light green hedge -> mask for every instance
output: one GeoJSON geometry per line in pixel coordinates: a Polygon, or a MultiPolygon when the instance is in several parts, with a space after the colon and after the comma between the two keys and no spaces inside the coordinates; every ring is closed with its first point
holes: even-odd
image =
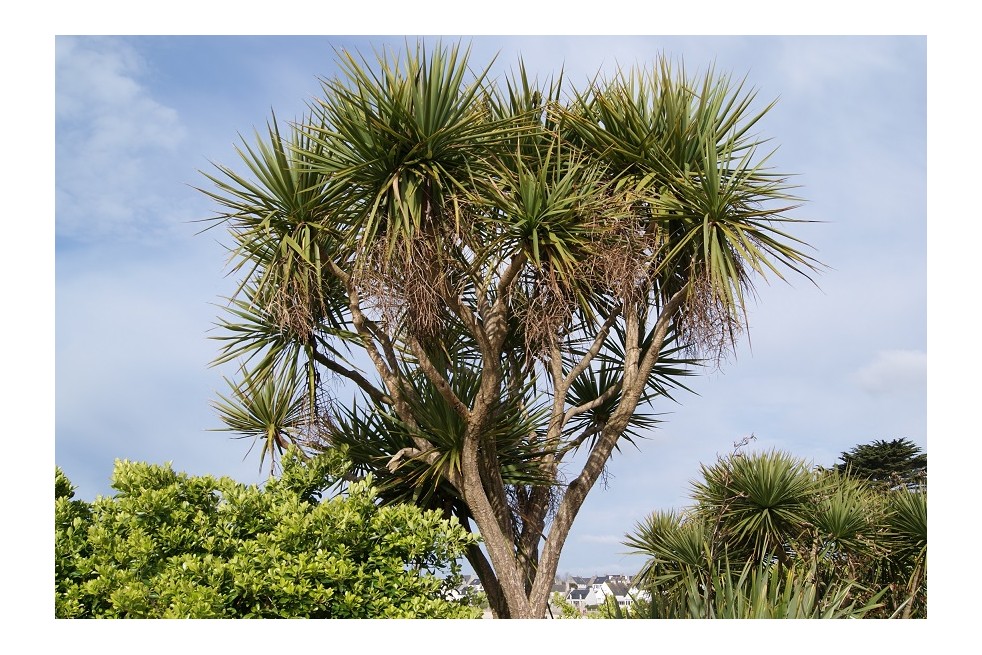
{"type": "Polygon", "coordinates": [[[456,562],[473,538],[460,525],[410,505],[378,506],[370,480],[350,485],[345,495],[321,501],[321,494],[335,483],[345,464],[337,453],[306,460],[293,453],[283,459],[283,474],[260,487],[244,485],[228,478],[192,477],[167,467],[117,460],[111,484],[118,493],[89,503],[72,499],[73,487],[60,469],[56,469],[56,617],[157,618],[247,618],[270,617],[347,618],[462,618],[475,616],[474,609],[447,599],[449,588],[460,577],[456,562]]]}

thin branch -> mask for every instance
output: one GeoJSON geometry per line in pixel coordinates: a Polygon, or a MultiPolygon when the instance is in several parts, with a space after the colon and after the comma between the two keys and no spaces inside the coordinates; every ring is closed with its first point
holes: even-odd
{"type": "Polygon", "coordinates": [[[565,405],[565,396],[569,385],[564,381],[561,352],[557,342],[552,340],[549,347],[549,371],[553,387],[553,403],[547,437],[547,441],[551,444],[557,442],[564,423],[563,412],[565,405]]]}
{"type": "Polygon", "coordinates": [[[656,362],[662,347],[673,316],[684,300],[688,291],[688,285],[684,287],[675,293],[662,310],[658,320],[652,330],[650,343],[639,365],[639,372],[645,380],[656,362]]]}
{"type": "Polygon", "coordinates": [[[350,276],[346,273],[333,261],[327,261],[333,274],[339,278],[345,286],[348,292],[349,302],[349,309],[352,314],[352,321],[357,332],[361,338],[363,347],[392,393],[398,393],[398,387],[395,377],[395,368],[390,369],[376,347],[375,340],[378,336],[374,329],[374,325],[367,318],[362,311],[360,305],[360,300],[357,290],[353,284],[350,276]]]}
{"type": "Polygon", "coordinates": [[[454,392],[446,378],[438,371],[421,345],[415,337],[411,337],[409,341],[412,350],[418,361],[419,367],[433,384],[441,395],[454,410],[467,422],[470,418],[470,411],[454,392]]]}
{"type": "Polygon", "coordinates": [[[495,351],[500,349],[507,333],[507,298],[510,289],[527,260],[527,256],[524,252],[514,255],[502,275],[497,286],[497,295],[493,306],[490,312],[486,325],[491,354],[495,351]]]}
{"type": "Polygon", "coordinates": [[[464,306],[461,298],[448,293],[442,298],[461,320],[480,346],[482,354],[486,357],[490,351],[490,345],[487,334],[483,327],[478,319],[470,309],[464,306]]]}
{"type": "Polygon", "coordinates": [[[523,251],[513,256],[508,266],[502,275],[496,290],[497,294],[496,304],[504,298],[508,290],[521,269],[527,261],[527,254],[523,251]]]}
{"type": "Polygon", "coordinates": [[[612,311],[598,332],[593,342],[581,360],[571,371],[565,378],[562,393],[563,397],[572,383],[589,365],[599,352],[606,341],[608,334],[616,319],[620,315],[622,310],[622,306],[617,306],[612,311]]]}
{"type": "MultiPolygon", "coordinates": [[[[624,377],[621,383],[623,392],[621,400],[609,419],[595,448],[591,453],[578,478],[569,487],[582,483],[587,491],[594,484],[616,443],[626,427],[629,419],[636,409],[645,381],[659,354],[675,311],[681,304],[687,292],[687,287],[683,287],[666,304],[652,332],[652,339],[640,364],[635,367],[634,374],[629,381],[626,361],[624,377]]],[[[633,349],[637,354],[638,346],[628,346],[628,353],[633,349]]],[[[636,355],[625,359],[636,359],[636,355]]]]}
{"type": "Polygon", "coordinates": [[[568,443],[557,453],[557,457],[561,458],[567,453],[579,447],[587,439],[600,433],[605,425],[594,424],[589,426],[577,437],[568,443]]]}
{"type": "Polygon", "coordinates": [[[346,368],[313,348],[314,359],[319,363],[329,370],[351,380],[355,383],[377,404],[386,404],[390,405],[394,402],[391,397],[376,387],[356,370],[346,368]]]}
{"type": "MultiPolygon", "coordinates": [[[[637,363],[638,345],[626,344],[624,392],[616,410],[603,428],[600,435],[580,473],[568,486],[561,501],[541,555],[540,564],[543,570],[554,570],[558,563],[559,556],[576,516],[589,492],[599,477],[614,447],[626,428],[630,417],[636,409],[644,383],[660,352],[674,315],[688,293],[688,287],[684,286],[665,304],[651,334],[651,342],[639,364],[633,366],[632,384],[627,385],[628,363],[632,359],[637,363]],[[629,354],[633,347],[634,355],[629,354]]],[[[550,581],[536,578],[530,599],[532,605],[537,606],[547,598],[550,581]]]]}
{"type": "Polygon", "coordinates": [[[411,459],[419,456],[423,454],[420,450],[410,447],[404,447],[395,453],[389,460],[386,465],[386,467],[390,472],[394,472],[399,466],[400,461],[405,457],[411,459]]]}
{"type": "MultiPolygon", "coordinates": [[[[388,351],[392,350],[390,341],[382,335],[374,336],[369,328],[370,322],[361,310],[359,297],[350,277],[334,261],[328,261],[331,270],[342,282],[348,290],[349,298],[349,307],[354,325],[362,341],[363,346],[383,380],[391,395],[392,405],[400,419],[413,428],[419,428],[405,397],[406,389],[399,376],[397,365],[392,361],[393,366],[389,368],[376,346],[374,338],[380,338],[384,347],[388,344],[388,351]]],[[[412,438],[418,449],[425,452],[435,449],[427,439],[414,434],[412,438]]],[[[452,476],[449,480],[458,490],[460,481],[457,476],[452,476]]],[[[394,352],[390,356],[390,362],[394,357],[394,352]]]]}
{"type": "Polygon", "coordinates": [[[622,390],[624,384],[624,380],[619,380],[596,398],[573,408],[567,411],[563,417],[560,428],[564,427],[573,417],[592,410],[604,404],[622,390]]]}
{"type": "Polygon", "coordinates": [[[622,379],[624,386],[630,388],[634,384],[638,374],[638,364],[641,358],[640,333],[640,319],[638,310],[635,308],[625,314],[625,354],[622,372],[622,379]]]}

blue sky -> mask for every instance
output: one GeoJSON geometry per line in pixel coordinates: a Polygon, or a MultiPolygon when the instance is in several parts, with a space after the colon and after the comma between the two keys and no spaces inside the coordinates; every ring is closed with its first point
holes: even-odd
{"type": "MultiPolygon", "coordinates": [[[[843,450],[872,440],[905,437],[927,448],[927,291],[927,41],[925,37],[470,37],[475,65],[499,53],[494,71],[505,71],[523,56],[528,67],[546,77],[562,69],[574,86],[597,72],[650,61],[662,51],[697,73],[713,64],[758,89],[761,103],[780,98],[758,130],[779,146],[772,163],[796,178],[807,204],[793,215],[823,222],[795,229],[828,267],[817,279],[818,289],[802,277],[760,283],[749,314],[750,330],[728,362],[689,381],[694,392],[657,406],[666,422],[646,440],[613,456],[607,489],[596,487],[581,512],[564,551],[559,573],[634,573],[642,562],[624,554],[623,538],[648,512],[686,505],[688,486],[702,464],[730,451],[735,441],[753,432],[757,449],[779,448],[818,464],[832,465],[843,450]]],[[[358,49],[371,58],[372,47],[404,45],[404,37],[187,37],[58,37],[55,44],[55,189],[55,459],[87,499],[107,492],[114,458],[165,463],[190,473],[229,475],[244,482],[262,481],[256,454],[245,457],[250,444],[210,430],[221,426],[209,403],[224,386],[221,371],[207,367],[218,348],[208,337],[221,297],[231,292],[235,280],[225,277],[222,232],[197,233],[216,207],[192,187],[208,185],[200,172],[216,162],[239,167],[233,146],[263,126],[272,111],[281,119],[297,118],[320,88],[317,78],[334,76],[334,48],[358,49]]]]}

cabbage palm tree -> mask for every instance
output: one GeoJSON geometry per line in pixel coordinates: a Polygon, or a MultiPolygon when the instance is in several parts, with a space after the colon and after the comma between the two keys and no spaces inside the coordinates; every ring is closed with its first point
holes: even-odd
{"type": "Polygon", "coordinates": [[[245,172],[219,165],[206,192],[222,207],[213,224],[227,226],[234,242],[232,262],[243,281],[221,322],[221,362],[239,361],[245,373],[218,410],[228,429],[267,441],[260,454],[274,456],[283,443],[303,443],[312,448],[346,444],[360,473],[373,472],[386,500],[409,500],[455,517],[484,540],[467,554],[498,617],[543,617],[563,545],[578,512],[615,450],[658,422],[642,409],[677,390],[697,358],[729,347],[744,324],[744,303],[756,277],[812,272],[817,264],[785,230],[796,221],[785,214],[797,204],[784,176],[768,169],[752,129],[769,107],[753,111],[754,93],[711,71],[695,80],[662,61],[569,91],[560,77],[544,83],[529,78],[524,66],[498,84],[485,69],[472,70],[466,48],[419,45],[400,54],[381,53],[374,62],[343,51],[338,78],[323,81],[323,94],[285,134],[273,117],[267,133],[241,149],[245,172]],[[330,380],[350,382],[361,393],[351,406],[330,400],[330,380]],[[279,394],[257,394],[267,379],[282,387],[279,394]],[[277,411],[254,405],[278,397],[277,411]],[[569,469],[576,452],[583,466],[569,469]]]}

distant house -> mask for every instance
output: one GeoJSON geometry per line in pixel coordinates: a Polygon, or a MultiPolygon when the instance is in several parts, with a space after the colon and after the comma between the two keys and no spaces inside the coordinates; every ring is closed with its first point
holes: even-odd
{"type": "Polygon", "coordinates": [[[483,594],[484,590],[483,585],[480,580],[476,575],[464,575],[462,584],[455,589],[451,594],[452,599],[458,600],[468,596],[473,598],[479,594],[483,594]]]}
{"type": "Polygon", "coordinates": [[[581,589],[590,586],[593,581],[593,577],[582,577],[572,576],[567,579],[568,589],[581,589]]]}
{"type": "Polygon", "coordinates": [[[608,598],[612,598],[621,607],[628,607],[632,601],[630,594],[630,579],[625,576],[597,576],[589,587],[590,591],[588,607],[600,606],[606,603],[608,598]]]}
{"type": "Polygon", "coordinates": [[[592,589],[588,587],[583,588],[575,588],[570,590],[566,596],[566,600],[582,613],[584,613],[588,608],[590,602],[595,600],[595,596],[592,595],[592,589]]]}
{"type": "MultiPolygon", "coordinates": [[[[556,579],[549,594],[558,594],[582,613],[598,608],[611,598],[622,608],[626,608],[636,599],[647,599],[650,595],[635,585],[629,575],[601,575],[592,577],[570,576],[564,580],[556,579]]],[[[478,576],[472,575],[464,575],[462,584],[453,593],[454,598],[474,597],[485,592],[478,576]]],[[[552,607],[557,613],[559,608],[552,607]]]]}
{"type": "Polygon", "coordinates": [[[620,607],[625,608],[631,604],[632,600],[630,593],[630,588],[628,584],[624,582],[610,582],[605,585],[605,597],[613,597],[615,601],[620,607]]]}
{"type": "Polygon", "coordinates": [[[617,574],[611,575],[594,576],[591,580],[590,584],[595,585],[600,585],[604,583],[622,583],[630,585],[631,581],[630,576],[617,574]]]}

